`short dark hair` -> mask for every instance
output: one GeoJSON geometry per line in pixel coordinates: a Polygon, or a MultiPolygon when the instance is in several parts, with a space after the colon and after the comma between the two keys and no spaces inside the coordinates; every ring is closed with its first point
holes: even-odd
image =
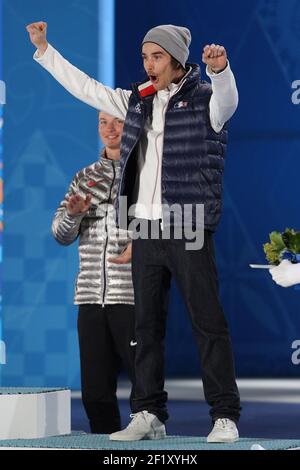
{"type": "Polygon", "coordinates": [[[171,57],[171,65],[174,70],[182,69],[184,72],[185,70],[184,68],[181,63],[172,56],[171,57]]]}

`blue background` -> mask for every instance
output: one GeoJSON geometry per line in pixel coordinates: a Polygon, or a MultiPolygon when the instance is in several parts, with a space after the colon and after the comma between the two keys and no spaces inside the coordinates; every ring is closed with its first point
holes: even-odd
{"type": "MultiPolygon", "coordinates": [[[[166,1],[152,0],[151,5],[133,0],[116,0],[115,5],[115,50],[110,52],[115,65],[115,85],[128,88],[129,84],[144,77],[140,53],[140,43],[146,31],[157,24],[171,23],[189,26],[193,36],[190,61],[201,62],[202,46],[212,42],[225,45],[237,81],[240,97],[239,109],[231,121],[230,136],[225,175],[224,212],[216,238],[221,297],[232,334],[238,377],[299,377],[299,368],[291,363],[291,343],[300,337],[299,293],[293,289],[282,289],[272,283],[268,272],[249,270],[248,263],[265,263],[262,245],[272,230],[283,230],[288,226],[300,230],[299,200],[300,146],[299,116],[300,106],[292,103],[292,82],[300,79],[300,2],[296,0],[252,0],[166,1]]],[[[101,78],[101,57],[99,45],[99,30],[106,21],[101,0],[46,0],[42,3],[37,0],[4,0],[4,77],[7,87],[7,103],[5,109],[5,198],[3,336],[7,346],[7,365],[1,367],[2,383],[6,385],[45,386],[64,385],[79,389],[79,369],[76,324],[76,309],[73,305],[73,283],[77,268],[77,247],[62,248],[51,239],[50,228],[53,215],[75,171],[97,159],[97,112],[73,98],[32,60],[33,49],[24,26],[35,20],[47,20],[49,42],[67,58],[91,76],[101,78]]],[[[184,304],[177,288],[173,285],[170,306],[167,337],[167,375],[172,376],[199,376],[199,361],[184,304]]]]}
{"type": "MultiPolygon", "coordinates": [[[[2,61],[2,48],[0,45],[0,190],[1,194],[0,199],[0,365],[5,364],[6,360],[5,353],[5,344],[2,340],[2,278],[3,266],[2,262],[3,244],[3,182],[3,159],[2,161],[3,155],[3,108],[5,101],[5,85],[3,80],[2,61]]],[[[2,0],[0,0],[0,40],[2,40],[2,0]]]]}

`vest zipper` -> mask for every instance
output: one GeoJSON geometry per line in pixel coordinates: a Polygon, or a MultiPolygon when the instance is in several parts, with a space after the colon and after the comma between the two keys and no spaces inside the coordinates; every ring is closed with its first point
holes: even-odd
{"type": "MultiPolygon", "coordinates": [[[[105,220],[105,227],[106,239],[104,248],[103,263],[103,283],[102,304],[102,309],[105,305],[105,301],[106,285],[106,254],[108,243],[108,234],[107,227],[108,229],[107,218],[107,209],[106,207],[105,220]]],[[[112,182],[110,186],[110,190],[109,194],[108,203],[110,202],[111,196],[116,174],[115,169],[113,162],[112,163],[113,173],[113,177],[112,182]]]]}
{"type": "MultiPolygon", "coordinates": [[[[131,148],[125,161],[124,164],[121,175],[120,176],[119,188],[117,196],[118,201],[117,206],[118,210],[116,215],[117,215],[118,226],[119,224],[119,210],[120,206],[119,203],[120,195],[124,177],[126,166],[133,150],[137,144],[141,136],[143,131],[143,127],[141,127],[139,132],[138,137],[135,142],[131,148]]],[[[144,105],[141,101],[141,105],[143,109],[143,115],[145,118],[144,113],[144,105]]]]}
{"type": "MultiPolygon", "coordinates": [[[[161,218],[160,227],[163,232],[164,227],[163,206],[163,196],[162,198],[163,193],[162,189],[163,183],[163,156],[164,150],[165,130],[165,124],[166,114],[168,110],[170,101],[173,98],[171,97],[168,102],[167,102],[163,108],[163,139],[162,143],[161,162],[161,179],[160,183],[161,189],[161,218]]],[[[157,150],[157,145],[156,147],[157,142],[157,138],[156,136],[155,142],[156,152],[157,150]]]]}

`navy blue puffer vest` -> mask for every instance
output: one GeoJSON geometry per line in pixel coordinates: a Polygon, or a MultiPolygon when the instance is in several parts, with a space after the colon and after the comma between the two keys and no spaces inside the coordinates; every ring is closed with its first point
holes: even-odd
{"type": "MultiPolygon", "coordinates": [[[[166,111],[162,163],[162,203],[168,205],[178,204],[183,208],[183,204],[204,204],[205,228],[212,231],[216,229],[221,214],[222,180],[227,139],[226,125],[220,133],[216,133],[211,126],[209,116],[209,103],[212,92],[211,85],[204,81],[200,80],[200,67],[195,64],[188,64],[192,69],[182,87],[170,100],[166,111]]],[[[121,175],[118,192],[119,196],[127,196],[127,203],[128,207],[136,202],[133,198],[133,192],[135,181],[138,176],[137,163],[137,144],[139,140],[147,118],[152,116],[153,95],[141,97],[138,88],[138,84],[133,84],[133,92],[129,101],[129,107],[125,122],[121,147],[121,175]]],[[[196,222],[193,210],[193,222],[196,222]]]]}

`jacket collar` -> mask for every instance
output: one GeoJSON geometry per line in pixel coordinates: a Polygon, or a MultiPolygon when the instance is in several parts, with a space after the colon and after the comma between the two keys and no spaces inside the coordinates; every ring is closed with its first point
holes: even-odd
{"type": "MultiPolygon", "coordinates": [[[[201,78],[201,73],[199,64],[194,64],[186,63],[188,70],[182,79],[178,84],[170,84],[170,87],[178,86],[185,91],[187,91],[195,86],[196,82],[197,84],[201,78]]],[[[150,80],[149,81],[147,77],[144,81],[132,84],[132,89],[135,94],[140,98],[138,99],[144,99],[149,97],[149,96],[153,97],[155,95],[156,91],[150,80]]]]}
{"type": "Polygon", "coordinates": [[[103,166],[108,169],[113,167],[118,168],[120,167],[120,161],[118,160],[112,160],[107,158],[106,152],[106,148],[105,147],[101,149],[98,161],[99,165],[103,166]]]}

